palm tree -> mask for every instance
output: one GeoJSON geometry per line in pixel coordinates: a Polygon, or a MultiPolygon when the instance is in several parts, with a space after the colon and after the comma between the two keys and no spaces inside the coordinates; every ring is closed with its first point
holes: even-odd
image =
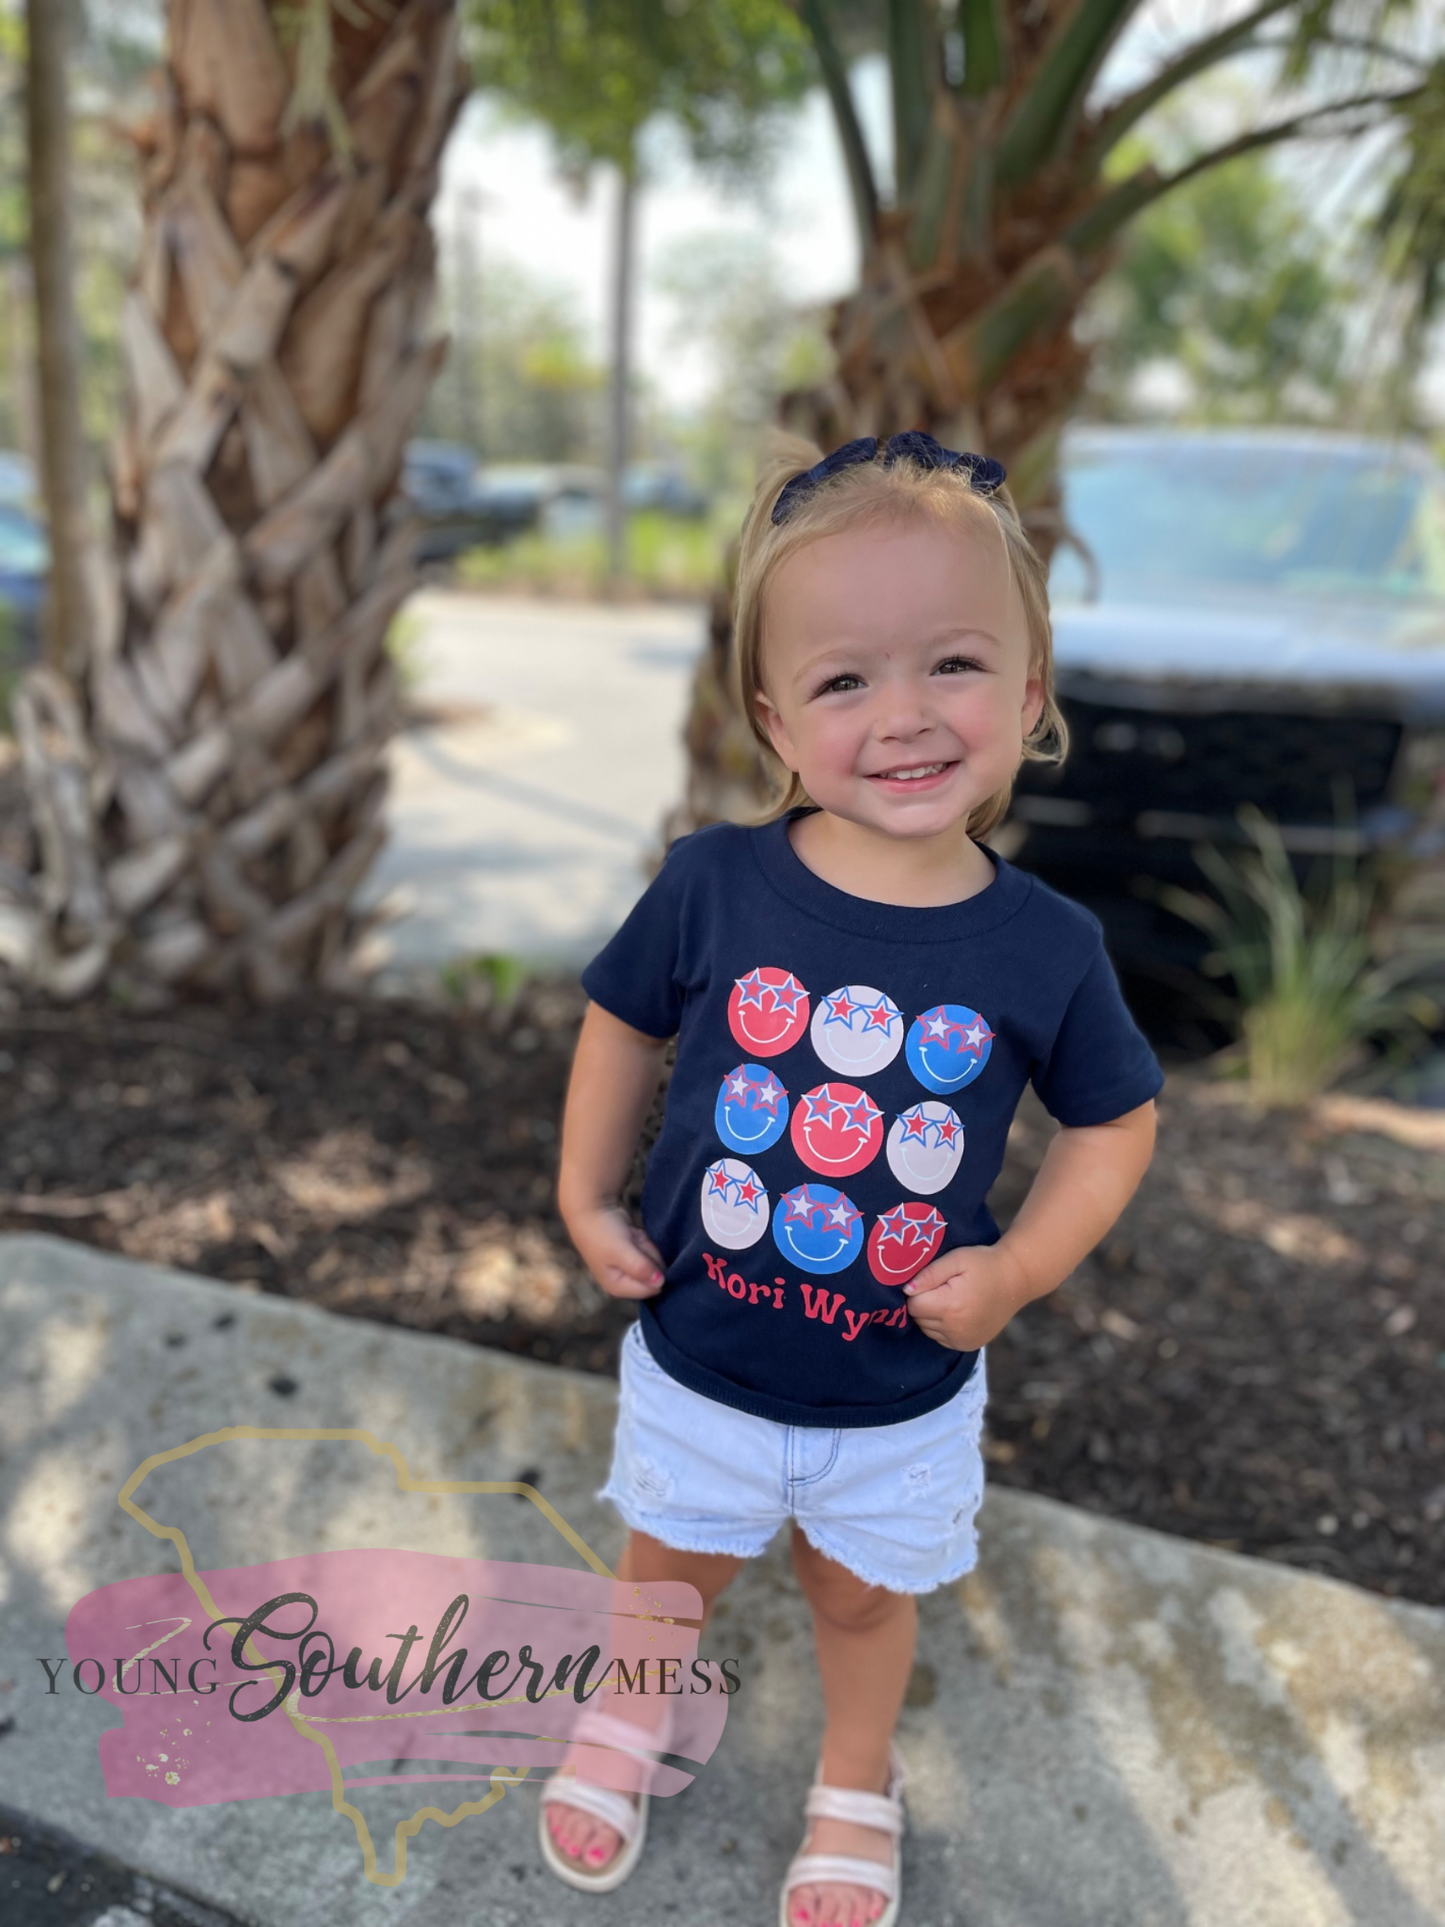
{"type": "MultiPolygon", "coordinates": [[[[842,148],[862,259],[859,286],[835,304],[829,326],[837,366],[824,383],[782,397],[781,420],[828,449],[857,436],[923,428],[948,445],[986,450],[1009,466],[1011,488],[1036,541],[1047,553],[1060,532],[1055,449],[1088,377],[1089,355],[1072,328],[1085,296],[1110,266],[1127,224],[1164,194],[1232,158],[1305,136],[1356,134],[1398,118],[1421,147],[1420,129],[1439,129],[1445,97],[1445,61],[1385,40],[1386,22],[1403,11],[1388,0],[1265,0],[1180,48],[1149,78],[1101,105],[1094,100],[1101,67],[1142,8],[1144,0],[886,0],[886,47],[892,95],[893,200],[885,206],[849,82],[840,0],[794,0],[812,41],[842,148]],[[1121,144],[1157,106],[1222,62],[1265,47],[1279,51],[1287,83],[1321,69],[1333,84],[1326,100],[1290,107],[1166,173],[1150,163],[1120,172],[1121,144]]],[[[690,763],[686,798],[667,824],[667,836],[754,810],[769,792],[760,751],[729,697],[730,589],[724,584],[713,599],[712,644],[699,665],[686,732],[690,763]]],[[[1417,225],[1424,221],[1418,196],[1409,202],[1417,225]]]]}
{"type": "Polygon", "coordinates": [[[406,438],[446,348],[430,331],[435,249],[428,219],[444,144],[466,92],[456,0],[168,0],[168,54],[153,122],[140,133],[144,218],[140,258],[123,317],[130,400],[113,462],[114,584],[78,689],[48,668],[36,672],[15,705],[43,865],[26,901],[0,918],[0,944],[54,993],[79,996],[107,977],[141,996],[236,985],[268,998],[340,971],[355,925],[349,901],[382,841],[383,751],[394,726],[395,677],[384,646],[391,617],[414,584],[413,534],[398,480],[406,438]]]}

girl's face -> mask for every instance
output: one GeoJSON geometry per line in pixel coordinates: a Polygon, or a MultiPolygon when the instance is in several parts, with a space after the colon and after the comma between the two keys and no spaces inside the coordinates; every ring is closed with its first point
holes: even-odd
{"type": "Polygon", "coordinates": [[[948,831],[1012,779],[1022,759],[1023,740],[1043,713],[1045,686],[1031,670],[1024,610],[999,538],[988,529],[907,519],[822,537],[794,552],[777,568],[768,587],[759,715],[780,758],[824,810],[895,837],[926,837],[948,831]]]}

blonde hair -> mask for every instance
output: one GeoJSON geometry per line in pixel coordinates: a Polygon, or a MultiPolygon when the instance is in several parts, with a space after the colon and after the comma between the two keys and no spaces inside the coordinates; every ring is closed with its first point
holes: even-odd
{"type": "MultiPolygon", "coordinates": [[[[971,488],[963,470],[927,469],[910,458],[855,463],[831,474],[794,503],[782,524],[773,524],[770,513],[786,480],[822,460],[824,451],[802,436],[776,431],[742,527],[738,552],[735,599],[735,695],[782,794],[755,820],[766,823],[811,800],[797,774],[782,767],[757,711],[757,695],[765,693],[762,675],[765,595],[774,572],[789,555],[822,537],[885,521],[915,518],[952,526],[987,524],[997,532],[1024,610],[1030,649],[1029,673],[1043,681],[1044,710],[1022,746],[1025,759],[1059,763],[1067,751],[1067,728],[1055,698],[1052,636],[1045,565],[1028,539],[1006,488],[987,496],[971,488]]],[[[968,835],[982,838],[1004,818],[1011,799],[1013,782],[975,806],[965,823],[968,835]]]]}

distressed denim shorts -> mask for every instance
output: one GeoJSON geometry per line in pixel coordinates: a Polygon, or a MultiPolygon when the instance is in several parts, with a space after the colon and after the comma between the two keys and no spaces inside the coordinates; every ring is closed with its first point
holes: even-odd
{"type": "Polygon", "coordinates": [[[679,1550],[753,1557],[763,1553],[781,1524],[794,1518],[812,1546],[868,1583],[899,1593],[925,1593],[965,1575],[977,1563],[976,1517],[984,1495],[984,1470],[980,1444],[987,1390],[985,1353],[953,1399],[914,1419],[879,1426],[830,1428],[788,1425],[744,1412],[682,1386],[655,1361],[635,1321],[621,1347],[619,1409],[610,1474],[594,1497],[612,1501],[627,1525],[679,1550]]]}

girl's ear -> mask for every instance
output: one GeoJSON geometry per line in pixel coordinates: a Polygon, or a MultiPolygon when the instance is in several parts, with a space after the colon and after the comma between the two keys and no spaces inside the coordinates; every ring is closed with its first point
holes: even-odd
{"type": "Polygon", "coordinates": [[[798,763],[791,741],[780,713],[765,693],[759,690],[754,697],[755,712],[780,760],[791,772],[798,773],[798,763]]]}
{"type": "Polygon", "coordinates": [[[1037,726],[1044,712],[1046,701],[1045,685],[1042,678],[1032,675],[1025,684],[1025,698],[1022,713],[1023,734],[1026,739],[1037,726]]]}

